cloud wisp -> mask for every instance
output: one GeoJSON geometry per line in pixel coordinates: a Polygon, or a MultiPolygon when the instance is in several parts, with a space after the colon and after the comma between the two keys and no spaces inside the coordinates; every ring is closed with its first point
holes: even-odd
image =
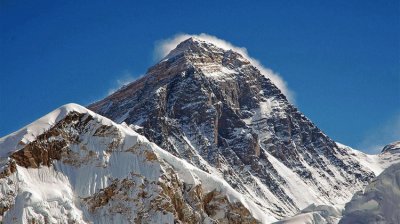
{"type": "Polygon", "coordinates": [[[249,60],[253,65],[259,69],[261,73],[272,81],[283,93],[288,99],[291,103],[295,103],[295,95],[293,91],[289,89],[286,82],[279,74],[275,73],[270,69],[265,67],[256,59],[249,56],[247,49],[243,47],[239,47],[235,46],[229,42],[221,39],[217,37],[203,33],[197,35],[185,34],[178,34],[171,38],[170,38],[156,42],[154,52],[154,57],[157,61],[164,57],[180,43],[185,40],[191,37],[195,37],[201,40],[213,43],[215,45],[223,49],[236,51],[249,60]]]}
{"type": "Polygon", "coordinates": [[[138,79],[144,75],[137,76],[133,76],[128,70],[124,70],[126,71],[123,71],[119,78],[116,80],[114,85],[108,90],[107,94],[110,95],[118,90],[124,86],[138,79]]]}
{"type": "Polygon", "coordinates": [[[384,146],[395,141],[400,141],[400,113],[394,117],[383,124],[379,126],[375,129],[368,132],[367,133],[364,138],[358,146],[358,148],[369,153],[378,153],[382,150],[384,146]]]}

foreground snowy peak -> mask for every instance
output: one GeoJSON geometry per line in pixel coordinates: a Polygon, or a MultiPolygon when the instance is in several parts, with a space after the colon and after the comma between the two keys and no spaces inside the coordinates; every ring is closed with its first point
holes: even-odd
{"type": "Polygon", "coordinates": [[[89,106],[90,109],[119,123],[125,122],[162,148],[209,173],[222,177],[236,190],[262,206],[277,218],[293,215],[312,203],[332,205],[346,203],[356,191],[360,190],[374,177],[374,173],[357,159],[358,155],[350,148],[340,147],[293,106],[287,100],[280,90],[247,59],[235,51],[224,49],[211,43],[191,38],[181,43],[163,60],[152,67],[144,77],[128,85],[104,99],[89,106]]]}
{"type": "Polygon", "coordinates": [[[69,104],[56,110],[18,131],[1,139],[0,150],[5,157],[1,156],[0,177],[0,220],[5,223],[175,223],[250,223],[267,222],[273,219],[262,207],[243,197],[223,180],[204,172],[158,147],[125,125],[119,125],[76,104],[69,104]]]}
{"type": "Polygon", "coordinates": [[[4,157],[6,153],[12,152],[20,149],[29,143],[36,139],[36,137],[40,135],[44,132],[49,129],[61,120],[65,118],[69,113],[74,112],[85,114],[88,114],[95,117],[104,122],[111,124],[113,122],[98,115],[82,106],[77,104],[71,103],[70,104],[66,104],[60,107],[48,114],[19,130],[15,132],[0,139],[0,150],[0,156],[4,157]]]}

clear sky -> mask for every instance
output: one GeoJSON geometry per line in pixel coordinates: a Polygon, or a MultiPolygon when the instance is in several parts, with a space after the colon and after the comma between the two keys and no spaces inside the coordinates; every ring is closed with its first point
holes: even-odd
{"type": "Polygon", "coordinates": [[[250,55],[275,72],[280,74],[295,94],[296,106],[334,140],[374,153],[374,148],[400,138],[400,5],[398,0],[372,1],[311,1],[301,4],[297,1],[141,1],[19,1],[5,0],[0,2],[0,137],[16,130],[64,104],[74,102],[85,105],[102,98],[125,81],[145,73],[148,67],[155,63],[154,51],[157,41],[172,37],[179,33],[199,34],[206,33],[228,41],[237,46],[246,47],[250,55]]]}

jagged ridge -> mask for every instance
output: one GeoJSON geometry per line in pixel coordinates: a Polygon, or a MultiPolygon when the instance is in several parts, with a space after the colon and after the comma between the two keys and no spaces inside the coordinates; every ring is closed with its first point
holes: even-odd
{"type": "Polygon", "coordinates": [[[340,147],[321,131],[292,105],[288,101],[278,88],[244,57],[238,53],[231,50],[225,50],[213,44],[195,38],[191,38],[181,43],[159,63],[149,69],[146,76],[89,107],[93,110],[118,122],[123,122],[142,127],[137,130],[153,142],[177,156],[186,160],[205,171],[222,177],[233,187],[269,211],[277,218],[293,214],[313,202],[328,204],[342,204],[349,200],[353,193],[367,184],[374,174],[355,159],[351,149],[340,147]]]}
{"type": "Polygon", "coordinates": [[[333,206],[347,202],[355,191],[360,190],[386,167],[400,159],[399,154],[394,154],[393,146],[376,156],[367,155],[351,148],[334,142],[293,106],[275,85],[245,58],[238,53],[195,38],[190,38],[180,44],[160,62],[148,70],[146,76],[124,87],[105,99],[90,106],[93,110],[113,119],[116,123],[76,104],[69,104],[58,109],[13,134],[0,139],[0,221],[25,223],[33,222],[156,223],[256,223],[260,221],[266,223],[297,213],[303,208],[299,215],[283,222],[289,222],[301,218],[326,220],[330,223],[337,221],[340,214],[333,206]],[[156,144],[150,142],[137,132],[141,133],[156,144]]]}
{"type": "Polygon", "coordinates": [[[0,140],[0,152],[8,157],[1,157],[0,188],[0,216],[5,223],[115,223],[172,223],[176,222],[193,223],[207,222],[256,223],[260,220],[269,220],[255,204],[243,197],[224,181],[210,175],[171,155],[125,125],[119,125],[76,104],[69,104],[58,109],[20,130],[0,140]]]}

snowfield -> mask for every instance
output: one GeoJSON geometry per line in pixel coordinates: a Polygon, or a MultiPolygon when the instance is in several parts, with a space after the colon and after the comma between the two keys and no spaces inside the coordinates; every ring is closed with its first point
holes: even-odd
{"type": "MultiPolygon", "coordinates": [[[[99,214],[91,214],[83,203],[82,199],[98,193],[103,189],[109,187],[114,179],[123,179],[130,176],[133,171],[136,175],[144,177],[148,182],[155,182],[159,180],[164,168],[163,162],[173,168],[182,183],[192,186],[202,186],[205,192],[217,191],[226,196],[230,203],[240,202],[248,209],[255,218],[266,224],[276,220],[252,201],[236,191],[224,180],[214,175],[205,172],[163,150],[125,125],[119,125],[77,104],[68,104],[63,106],[16,132],[0,140],[0,147],[2,155],[8,155],[20,149],[25,145],[36,140],[35,138],[45,133],[72,112],[89,115],[94,118],[96,127],[103,125],[110,127],[115,127],[121,137],[118,147],[112,153],[108,152],[107,143],[112,142],[111,135],[100,138],[94,137],[95,127],[89,130],[90,135],[79,133],[81,141],[79,145],[70,145],[69,148],[79,154],[83,146],[96,154],[96,159],[85,164],[75,165],[67,164],[61,161],[55,161],[52,167],[42,166],[38,168],[27,168],[17,165],[15,173],[6,178],[0,179],[0,198],[4,199],[8,195],[15,193],[11,208],[5,212],[2,220],[6,223],[29,223],[33,220],[38,222],[65,223],[72,221],[79,223],[129,223],[130,221],[123,216],[102,211],[103,215],[111,216],[106,218],[99,214]],[[128,149],[140,147],[144,152],[150,151],[155,153],[159,161],[147,161],[139,152],[131,153],[128,149]]],[[[173,214],[158,215],[158,219],[153,220],[156,216],[151,219],[155,223],[172,223],[174,219],[173,214]]],[[[2,157],[2,165],[11,159],[2,157]]],[[[135,214],[135,207],[133,206],[130,214],[135,214]]],[[[3,208],[6,201],[2,200],[3,208]]]]}
{"type": "Polygon", "coordinates": [[[359,192],[355,194],[350,202],[346,204],[340,224],[349,224],[356,223],[375,224],[396,223],[400,223],[400,163],[396,163],[386,169],[373,181],[369,184],[363,192],[359,192]]]}

